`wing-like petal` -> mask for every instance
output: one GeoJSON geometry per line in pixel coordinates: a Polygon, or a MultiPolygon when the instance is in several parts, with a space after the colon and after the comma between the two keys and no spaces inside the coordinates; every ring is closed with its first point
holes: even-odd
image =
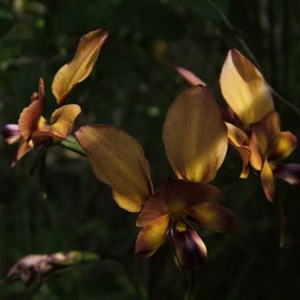
{"type": "Polygon", "coordinates": [[[272,96],[269,88],[262,75],[252,63],[237,50],[234,49],[229,51],[229,52],[223,66],[220,78],[220,82],[222,93],[228,104],[243,122],[248,125],[256,122],[260,120],[270,111],[274,109],[272,96]]]}
{"type": "Polygon", "coordinates": [[[185,179],[197,182],[209,182],[214,178],[226,155],[228,143],[226,127],[221,118],[219,109],[213,95],[207,86],[198,85],[190,88],[180,94],[171,106],[167,115],[163,130],[163,139],[168,159],[174,171],[179,179],[185,179]]]}
{"type": "Polygon", "coordinates": [[[274,141],[270,147],[269,160],[278,160],[283,159],[289,156],[297,147],[297,140],[296,136],[291,133],[292,132],[279,132],[274,141]]]}
{"type": "Polygon", "coordinates": [[[89,76],[93,69],[97,59],[100,51],[108,35],[107,31],[103,29],[99,29],[88,33],[81,38],[76,52],[74,57],[71,62],[70,62],[59,69],[54,78],[52,85],[52,91],[56,99],[57,103],[60,105],[73,88],[89,76]]]}
{"type": "Polygon", "coordinates": [[[135,253],[136,257],[141,258],[147,258],[153,255],[163,243],[167,235],[168,231],[169,221],[169,215],[165,215],[155,220],[153,223],[152,223],[142,228],[137,238],[135,248],[135,253]]]}
{"type": "Polygon", "coordinates": [[[70,134],[73,128],[74,123],[76,119],[81,112],[81,109],[79,105],[75,104],[69,104],[63,106],[59,108],[54,111],[51,117],[49,130],[53,135],[54,136],[59,138],[66,139],[70,134]]]}
{"type": "Polygon", "coordinates": [[[139,143],[132,137],[120,129],[111,126],[101,125],[85,125],[75,132],[75,136],[82,147],[86,152],[95,175],[99,180],[107,184],[112,188],[115,201],[120,207],[132,212],[136,212],[140,211],[142,203],[152,194],[152,186],[148,162],[145,157],[143,150],[139,143]]]}
{"type": "Polygon", "coordinates": [[[237,222],[234,214],[230,210],[223,206],[217,203],[207,202],[205,203],[201,203],[186,207],[185,210],[188,215],[193,219],[202,227],[205,229],[221,233],[229,233],[233,232],[237,230],[237,222]]]}

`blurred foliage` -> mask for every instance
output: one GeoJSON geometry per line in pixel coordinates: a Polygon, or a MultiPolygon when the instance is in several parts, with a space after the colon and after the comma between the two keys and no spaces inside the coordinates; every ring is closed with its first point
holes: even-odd
{"type": "MultiPolygon", "coordinates": [[[[273,88],[296,106],[300,107],[299,90],[300,70],[300,3],[294,0],[262,0],[252,1],[214,0],[235,27],[234,33],[229,29],[209,1],[187,0],[64,0],[0,0],[0,125],[16,123],[20,112],[28,103],[31,93],[37,89],[39,76],[46,82],[47,108],[54,107],[54,99],[51,93],[51,82],[56,71],[73,57],[80,36],[92,30],[103,27],[108,29],[110,34],[92,75],[72,92],[69,99],[82,106],[83,112],[78,125],[88,122],[113,124],[121,127],[138,139],[144,147],[155,185],[172,173],[166,159],[161,139],[162,126],[168,106],[186,85],[174,71],[173,66],[178,65],[188,68],[209,84],[214,91],[220,104],[225,105],[219,93],[219,74],[228,49],[237,48],[247,55],[237,40],[236,33],[245,40],[259,62],[265,76],[273,88]]],[[[137,261],[134,257],[134,242],[138,231],[134,224],[136,216],[120,210],[112,200],[111,191],[95,179],[86,160],[65,150],[53,148],[47,158],[45,183],[49,198],[43,199],[36,176],[31,176],[29,171],[35,155],[30,153],[14,170],[9,167],[15,152],[1,140],[0,233],[0,272],[1,278],[18,259],[31,253],[49,253],[77,249],[111,255],[97,264],[80,266],[49,280],[34,299],[140,299],[142,295],[136,293],[135,285],[142,286],[142,294],[148,294],[150,299],[181,299],[183,291],[174,267],[164,248],[149,261],[137,261]],[[122,258],[121,264],[114,257],[122,258]]],[[[297,299],[299,292],[297,287],[300,283],[299,266],[299,187],[292,187],[278,181],[278,196],[282,199],[286,214],[286,246],[279,249],[276,208],[267,202],[255,175],[246,181],[238,179],[240,164],[236,151],[231,149],[215,183],[223,190],[222,202],[236,213],[240,224],[239,233],[230,237],[202,232],[209,254],[209,262],[197,272],[196,299],[216,300],[257,299],[297,299]]],[[[276,108],[281,114],[284,130],[290,130],[300,139],[300,118],[295,112],[275,99],[276,108]]],[[[20,283],[0,287],[0,299],[23,299],[24,290],[20,283]]],[[[300,157],[298,149],[290,159],[298,162],[300,157]]]]}

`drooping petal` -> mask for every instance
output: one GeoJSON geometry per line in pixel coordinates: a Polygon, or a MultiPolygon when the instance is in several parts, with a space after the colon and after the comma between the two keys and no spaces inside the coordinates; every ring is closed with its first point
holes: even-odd
{"type": "Polygon", "coordinates": [[[227,132],[225,125],[221,118],[220,112],[213,95],[207,86],[198,85],[190,88],[180,94],[171,105],[167,115],[163,130],[163,139],[168,159],[174,171],[179,179],[185,179],[197,182],[209,182],[214,178],[225,157],[228,145],[227,132]]]}
{"type": "Polygon", "coordinates": [[[32,146],[31,148],[30,145],[24,140],[22,141],[21,142],[19,146],[15,160],[12,162],[11,167],[14,167],[19,160],[26,154],[32,150],[32,146]]]}
{"type": "Polygon", "coordinates": [[[270,111],[274,109],[273,99],[269,88],[262,75],[256,67],[245,57],[237,50],[234,49],[229,51],[226,59],[222,68],[220,79],[221,91],[227,103],[244,123],[248,125],[256,122],[260,120],[270,111]]]}
{"type": "Polygon", "coordinates": [[[89,76],[93,69],[97,59],[100,51],[108,35],[107,31],[103,29],[99,29],[88,33],[81,38],[76,52],[74,57],[71,62],[70,62],[59,69],[54,78],[52,85],[52,91],[55,97],[58,104],[60,105],[73,88],[89,76]]]}
{"type": "Polygon", "coordinates": [[[263,189],[267,199],[271,202],[273,203],[274,202],[275,192],[275,182],[273,172],[270,163],[266,160],[265,159],[261,172],[260,176],[263,189]]]}
{"type": "Polygon", "coordinates": [[[205,203],[201,203],[189,206],[185,208],[186,213],[196,222],[205,229],[221,233],[231,233],[237,231],[237,221],[235,216],[232,211],[221,205],[217,203],[207,202],[205,203]]]}
{"type": "Polygon", "coordinates": [[[176,66],[175,69],[180,76],[189,84],[192,86],[198,85],[202,85],[204,86],[207,84],[203,81],[193,73],[185,68],[176,66]]]}
{"type": "Polygon", "coordinates": [[[21,139],[22,138],[20,133],[18,124],[8,124],[4,126],[4,127],[1,131],[1,133],[3,136],[6,143],[10,145],[14,144],[20,141],[21,139]]]}
{"type": "Polygon", "coordinates": [[[95,175],[99,180],[107,184],[112,188],[115,201],[121,207],[131,212],[136,212],[140,211],[142,203],[152,194],[152,186],[148,162],[145,157],[143,150],[139,143],[132,137],[120,129],[111,126],[103,125],[85,125],[75,132],[75,136],[82,147],[86,152],[95,175]]]}
{"type": "Polygon", "coordinates": [[[174,244],[176,255],[180,263],[184,268],[188,270],[195,269],[207,261],[207,251],[206,247],[204,243],[196,231],[188,227],[184,229],[180,225],[180,229],[176,228],[171,230],[171,236],[174,244]]]}
{"type": "Polygon", "coordinates": [[[41,118],[44,105],[44,101],[40,100],[36,100],[32,102],[31,103],[28,107],[24,108],[20,115],[18,123],[19,127],[20,133],[23,139],[26,140],[30,139],[31,135],[38,127],[40,118],[41,118]]]}
{"type": "Polygon", "coordinates": [[[81,107],[75,104],[69,104],[63,106],[59,108],[54,111],[51,117],[50,123],[50,127],[49,131],[53,134],[53,136],[60,138],[65,139],[69,136],[72,130],[75,121],[78,116],[81,112],[81,107]]]}
{"type": "Polygon", "coordinates": [[[274,141],[270,146],[269,153],[269,160],[278,160],[283,159],[289,156],[297,147],[297,139],[295,135],[294,135],[290,132],[284,131],[286,132],[279,132],[274,141]]]}
{"type": "Polygon", "coordinates": [[[141,258],[147,258],[153,255],[163,243],[167,235],[168,231],[169,221],[169,215],[165,215],[155,220],[153,223],[152,223],[142,228],[138,235],[135,246],[135,253],[136,257],[141,258]]]}
{"type": "Polygon", "coordinates": [[[227,133],[230,144],[238,151],[242,159],[242,171],[240,175],[241,178],[247,178],[250,170],[249,165],[251,154],[251,152],[249,148],[249,139],[245,132],[244,132],[239,128],[235,126],[232,124],[225,122],[225,123],[227,127],[228,133],[227,133]]]}
{"type": "Polygon", "coordinates": [[[289,164],[276,164],[273,173],[275,177],[280,178],[292,185],[296,185],[300,184],[300,164],[296,164],[293,163],[289,164]]]}

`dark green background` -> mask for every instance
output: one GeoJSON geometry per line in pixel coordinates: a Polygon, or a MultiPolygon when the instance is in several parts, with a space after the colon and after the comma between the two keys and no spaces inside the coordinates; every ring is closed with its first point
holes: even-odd
{"type": "MultiPolygon", "coordinates": [[[[20,112],[28,104],[31,93],[36,90],[39,77],[43,77],[46,83],[47,99],[46,118],[56,106],[51,91],[52,79],[59,68],[73,57],[80,37],[91,30],[103,27],[108,29],[110,34],[91,76],[74,90],[68,98],[68,103],[79,103],[84,110],[75,127],[88,122],[112,124],[122,127],[142,144],[150,164],[154,184],[157,188],[166,176],[173,176],[165,155],[161,139],[162,126],[169,104],[188,85],[173,71],[173,65],[180,65],[190,69],[211,86],[220,105],[225,105],[219,90],[219,74],[228,50],[235,47],[247,55],[236,37],[236,33],[247,43],[260,65],[266,78],[273,88],[296,106],[300,107],[299,85],[300,79],[300,4],[297,0],[255,1],[219,0],[215,1],[236,28],[234,33],[224,23],[216,11],[206,1],[188,0],[72,0],[0,1],[0,126],[10,123],[16,123],[20,112]]],[[[137,299],[133,285],[135,281],[151,299],[182,299],[183,291],[178,275],[168,254],[168,247],[164,247],[149,261],[137,261],[134,257],[134,242],[138,231],[134,225],[136,216],[118,208],[112,199],[110,189],[95,179],[86,160],[59,148],[52,148],[47,158],[46,179],[47,200],[43,199],[37,176],[30,176],[29,170],[36,155],[30,154],[20,162],[16,168],[9,168],[17,147],[10,147],[0,140],[0,277],[4,277],[10,266],[21,257],[33,253],[48,253],[76,249],[114,255],[122,259],[134,277],[133,281],[115,260],[106,259],[94,265],[78,266],[59,276],[51,277],[34,299],[137,299]]],[[[278,246],[278,224],[276,206],[269,204],[264,197],[258,178],[252,175],[246,180],[237,178],[242,164],[236,152],[230,148],[227,159],[214,183],[224,191],[220,201],[236,213],[240,226],[238,234],[227,236],[200,231],[208,249],[209,262],[197,271],[195,299],[215,300],[264,299],[297,299],[300,280],[299,214],[300,208],[299,189],[277,180],[277,195],[283,202],[286,215],[286,245],[282,250],[278,246]]],[[[275,107],[281,114],[283,130],[289,130],[300,138],[300,116],[275,98],[275,107]]],[[[0,299],[23,299],[24,289],[20,283],[0,287],[0,299]]],[[[300,162],[298,148],[287,161],[300,162]]]]}

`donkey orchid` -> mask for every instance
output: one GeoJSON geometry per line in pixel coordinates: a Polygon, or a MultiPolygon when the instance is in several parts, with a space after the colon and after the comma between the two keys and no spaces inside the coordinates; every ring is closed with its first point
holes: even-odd
{"type": "MultiPolygon", "coordinates": [[[[262,185],[265,195],[270,202],[274,202],[275,187],[274,180],[274,176],[283,179],[291,184],[300,184],[300,165],[296,164],[283,164],[279,163],[280,160],[288,157],[297,146],[297,138],[290,132],[284,131],[280,131],[280,119],[279,114],[275,111],[272,96],[269,88],[264,78],[257,68],[245,57],[238,51],[234,49],[229,51],[223,66],[220,78],[221,91],[229,107],[224,114],[225,123],[227,127],[229,143],[238,151],[242,159],[242,171],[240,175],[241,178],[247,178],[251,169],[259,171],[262,185]]],[[[191,85],[198,84],[203,81],[190,71],[180,67],[176,67],[176,71],[191,85]]]]}
{"type": "Polygon", "coordinates": [[[147,258],[153,255],[163,243],[169,233],[172,238],[178,260],[182,266],[188,269],[195,268],[206,260],[207,254],[205,245],[200,237],[193,227],[193,223],[212,231],[224,233],[233,232],[236,228],[236,222],[232,211],[215,202],[220,192],[215,186],[208,184],[215,176],[224,159],[227,149],[227,143],[226,128],[220,116],[218,107],[211,92],[207,86],[200,85],[190,88],[179,95],[169,109],[163,129],[163,139],[168,159],[178,179],[168,178],[156,192],[153,191],[148,162],[140,145],[135,139],[120,129],[112,126],[102,125],[84,125],[75,132],[75,136],[87,154],[96,177],[101,181],[112,187],[114,199],[120,207],[131,212],[140,212],[136,225],[141,228],[136,243],[135,253],[137,257],[147,258]]]}
{"type": "Polygon", "coordinates": [[[279,161],[287,157],[294,151],[297,146],[297,138],[290,132],[280,130],[280,119],[279,114],[275,111],[272,96],[269,88],[264,78],[257,68],[245,57],[238,50],[230,50],[224,63],[220,78],[221,91],[227,103],[240,120],[239,124],[226,123],[228,130],[228,135],[230,143],[238,150],[242,158],[243,164],[243,170],[240,176],[245,178],[248,176],[250,168],[260,172],[260,177],[263,189],[267,198],[270,202],[274,202],[275,189],[274,176],[281,178],[292,184],[300,184],[300,165],[296,164],[280,164],[279,161]]]}
{"type": "Polygon", "coordinates": [[[56,74],[52,83],[52,91],[56,99],[57,104],[62,106],[57,109],[52,113],[49,124],[42,115],[45,103],[45,91],[43,78],[39,82],[39,91],[34,93],[31,98],[31,102],[21,113],[19,119],[18,124],[9,124],[4,127],[2,131],[5,141],[9,144],[20,142],[16,158],[12,165],[13,166],[27,153],[35,147],[53,139],[63,140],[69,136],[72,130],[75,120],[81,112],[81,108],[76,104],[62,105],[66,98],[76,85],[88,77],[93,69],[100,51],[108,35],[106,30],[98,29],[87,34],[81,38],[76,52],[72,61],[60,68],[56,74]]]}

